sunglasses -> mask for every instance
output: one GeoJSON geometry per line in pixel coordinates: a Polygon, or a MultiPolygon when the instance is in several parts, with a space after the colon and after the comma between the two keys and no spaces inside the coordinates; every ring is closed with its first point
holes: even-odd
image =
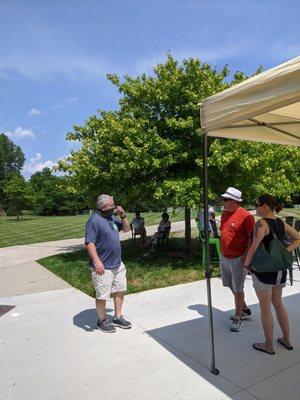
{"type": "Polygon", "coordinates": [[[255,206],[256,208],[259,207],[263,206],[263,204],[256,203],[255,206]]]}
{"type": "Polygon", "coordinates": [[[225,202],[230,201],[232,201],[232,199],[227,198],[223,198],[222,196],[221,201],[225,202]]]}

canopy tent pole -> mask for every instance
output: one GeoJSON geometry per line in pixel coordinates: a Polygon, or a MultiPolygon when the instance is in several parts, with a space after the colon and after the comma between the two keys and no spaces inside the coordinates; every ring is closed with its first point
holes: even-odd
{"type": "Polygon", "coordinates": [[[208,147],[208,143],[207,132],[203,132],[202,139],[203,153],[203,180],[202,178],[203,186],[203,200],[204,215],[205,251],[205,274],[207,286],[208,310],[209,326],[209,330],[211,349],[211,372],[216,375],[219,375],[219,371],[215,366],[215,351],[214,340],[213,317],[212,311],[211,290],[211,278],[212,270],[210,264],[209,240],[208,215],[208,170],[207,165],[208,147]]]}

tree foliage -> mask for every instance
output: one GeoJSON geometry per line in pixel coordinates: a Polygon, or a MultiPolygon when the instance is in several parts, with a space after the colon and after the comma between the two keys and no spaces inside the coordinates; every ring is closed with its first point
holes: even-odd
{"type": "Polygon", "coordinates": [[[79,211],[85,209],[86,205],[83,197],[78,194],[71,193],[68,189],[69,185],[69,177],[63,177],[55,176],[49,168],[44,168],[43,171],[37,172],[31,176],[29,183],[31,194],[32,211],[39,215],[59,215],[74,214],[79,211]]]}
{"type": "Polygon", "coordinates": [[[218,193],[223,193],[228,186],[235,186],[242,190],[244,199],[250,204],[259,195],[265,193],[269,193],[285,201],[290,201],[293,194],[300,193],[300,149],[295,147],[251,142],[246,141],[223,139],[218,139],[213,141],[211,148],[211,155],[209,159],[209,165],[211,185],[214,189],[213,198],[218,193]]]}
{"type": "Polygon", "coordinates": [[[3,188],[4,182],[8,175],[15,172],[20,172],[24,164],[25,160],[25,156],[20,147],[14,144],[3,132],[0,136],[0,207],[5,205],[5,196],[3,192],[3,188]]]}
{"type": "Polygon", "coordinates": [[[195,59],[185,60],[180,64],[169,54],[166,63],[157,65],[150,77],[144,74],[135,78],[126,75],[122,81],[117,75],[108,75],[108,79],[116,86],[121,94],[119,111],[107,112],[100,111],[100,116],[91,116],[83,127],[74,126],[75,132],[68,134],[67,139],[79,141],[82,145],[80,150],[72,153],[70,157],[60,163],[60,167],[75,176],[78,188],[86,188],[86,193],[110,192],[129,205],[141,202],[155,205],[194,206],[200,201],[201,147],[199,104],[201,99],[224,89],[229,85],[225,80],[229,72],[226,65],[220,73],[210,66],[195,59]]]}
{"type": "MultiPolygon", "coordinates": [[[[119,110],[106,112],[100,110],[98,115],[91,116],[84,126],[74,126],[74,132],[67,134],[67,139],[79,141],[82,147],[60,162],[60,168],[70,173],[74,180],[74,190],[84,190],[86,195],[95,196],[101,192],[111,193],[128,206],[141,204],[195,207],[202,203],[201,181],[202,177],[202,154],[199,109],[199,103],[202,99],[221,91],[246,79],[246,75],[240,71],[235,72],[231,81],[227,65],[220,71],[196,59],[190,59],[178,62],[169,54],[165,63],[158,64],[151,75],[143,74],[137,77],[126,76],[121,78],[114,74],[109,74],[108,78],[117,88],[120,94],[119,110]]],[[[264,191],[287,199],[299,189],[299,149],[239,141],[221,140],[209,138],[209,162],[210,198],[215,200],[228,186],[235,186],[242,189],[249,202],[264,191]]],[[[260,67],[255,73],[262,72],[260,67]]]]}
{"type": "Polygon", "coordinates": [[[5,180],[3,184],[3,191],[6,198],[7,211],[7,215],[11,216],[15,216],[19,217],[22,213],[21,211],[27,207],[31,208],[30,207],[30,189],[28,184],[25,180],[23,176],[21,176],[19,172],[12,172],[7,174],[5,180]]]}

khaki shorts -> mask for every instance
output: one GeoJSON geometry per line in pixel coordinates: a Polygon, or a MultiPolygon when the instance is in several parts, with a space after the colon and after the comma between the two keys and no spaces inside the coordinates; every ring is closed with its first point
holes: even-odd
{"type": "Polygon", "coordinates": [[[222,281],[223,286],[228,287],[235,293],[239,293],[243,292],[245,279],[247,274],[247,270],[243,266],[241,259],[241,257],[231,258],[227,258],[221,255],[220,260],[220,266],[222,281]]]}
{"type": "Polygon", "coordinates": [[[97,274],[94,269],[91,270],[92,278],[96,293],[96,299],[105,300],[109,299],[110,295],[114,293],[124,292],[127,290],[126,271],[125,266],[122,261],[120,267],[112,269],[106,269],[104,275],[97,274]]]}

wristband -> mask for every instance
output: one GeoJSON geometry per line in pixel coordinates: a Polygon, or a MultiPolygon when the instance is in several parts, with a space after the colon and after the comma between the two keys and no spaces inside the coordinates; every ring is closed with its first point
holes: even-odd
{"type": "Polygon", "coordinates": [[[125,219],[126,218],[126,214],[125,216],[121,216],[121,219],[125,219]]]}

